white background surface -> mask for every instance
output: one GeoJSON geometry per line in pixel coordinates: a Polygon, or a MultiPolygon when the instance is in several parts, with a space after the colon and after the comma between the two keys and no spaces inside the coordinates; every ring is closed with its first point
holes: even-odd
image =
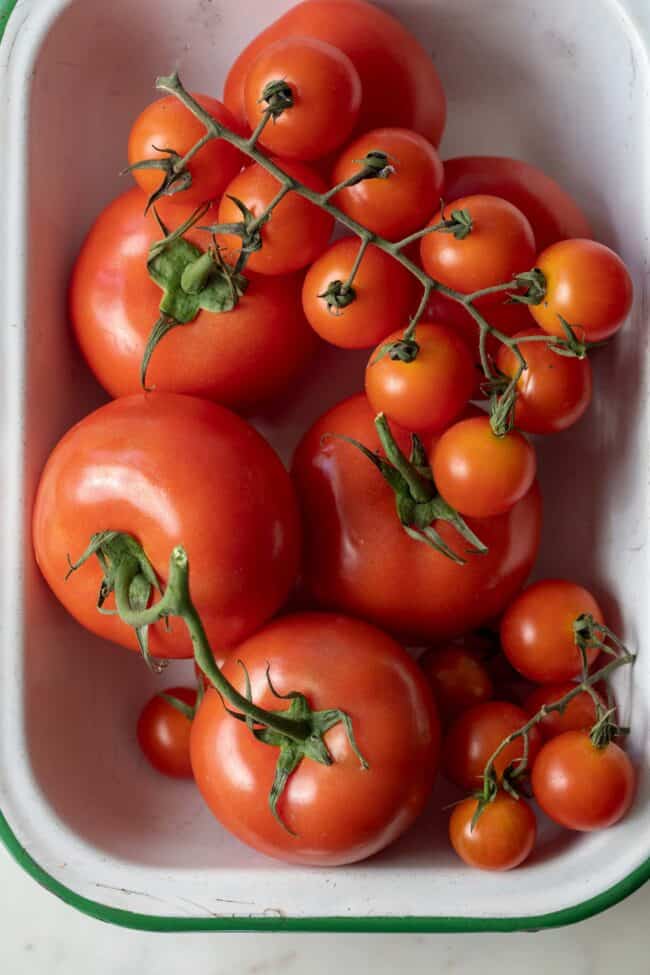
{"type": "Polygon", "coordinates": [[[441,975],[470,972],[538,975],[608,975],[621,970],[627,975],[648,975],[650,946],[650,884],[608,912],[574,926],[535,934],[417,935],[207,934],[152,934],[123,930],[85,917],[42,890],[0,848],[0,972],[4,975],[175,975],[191,972],[195,975],[292,975],[309,968],[310,975],[371,973],[381,975],[403,971],[441,975]]]}

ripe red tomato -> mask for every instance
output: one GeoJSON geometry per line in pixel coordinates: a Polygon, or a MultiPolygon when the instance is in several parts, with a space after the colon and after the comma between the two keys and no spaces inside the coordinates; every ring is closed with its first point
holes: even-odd
{"type": "MultiPolygon", "coordinates": [[[[581,657],[574,640],[573,623],[581,614],[591,614],[599,624],[604,622],[600,608],[591,594],[579,585],[565,580],[547,579],[533,584],[523,591],[506,610],[501,622],[500,634],[503,650],[514,667],[529,680],[544,684],[570,680],[581,673],[581,657]]],[[[590,666],[596,659],[599,652],[597,648],[590,648],[585,652],[590,666]]]]}
{"type": "Polygon", "coordinates": [[[292,862],[329,866],[353,862],[368,857],[395,840],[420,813],[432,787],[438,761],[439,730],[433,697],[420,671],[401,646],[373,626],[346,617],[313,613],[284,617],[245,642],[226,662],[223,672],[241,693],[245,692],[244,673],[236,660],[242,660],[250,676],[253,700],[264,708],[277,710],[287,705],[273,696],[267,682],[267,667],[276,690],[283,695],[297,689],[304,694],[313,710],[342,709],[350,715],[357,744],[370,768],[362,770],[340,723],[324,737],[334,761],[329,767],[305,758],[291,776],[276,810],[293,836],[274,819],[267,803],[279,750],[259,742],[242,723],[231,718],[215,690],[208,689],[192,728],[191,757],[196,782],[211,810],[227,830],[265,854],[292,862]]]}
{"type": "Polygon", "coordinates": [[[310,0],[291,7],[286,13],[255,37],[238,57],[231,68],[224,86],[224,102],[244,122],[244,84],[247,72],[256,56],[275,40],[288,37],[315,37],[327,42],[348,55],[358,72],[362,83],[363,95],[358,131],[366,131],[381,125],[401,126],[415,130],[435,144],[439,143],[445,123],[446,109],[444,90],[429,53],[399,21],[375,5],[361,0],[310,0]]]}
{"type": "Polygon", "coordinates": [[[536,838],[536,818],[530,806],[523,798],[516,799],[501,790],[483,810],[476,824],[472,827],[472,821],[478,805],[478,799],[469,797],[454,807],[449,824],[449,834],[452,845],[459,857],[468,865],[480,869],[496,871],[510,870],[520,865],[531,854],[536,838]]]}
{"type": "Polygon", "coordinates": [[[537,802],[550,818],[568,828],[580,831],[590,831],[609,827],[621,819],[632,804],[636,785],[636,776],[630,757],[613,741],[603,747],[594,746],[587,731],[567,731],[545,744],[534,763],[532,773],[532,787],[537,802]]]}
{"type": "Polygon", "coordinates": [[[371,355],[365,373],[365,391],[374,412],[383,412],[406,430],[437,432],[445,429],[466,407],[474,389],[475,373],[471,354],[465,341],[452,327],[421,322],[417,327],[415,339],[419,348],[416,358],[410,362],[404,362],[382,353],[383,345],[401,340],[403,328],[386,337],[371,355]]]}
{"type": "Polygon", "coordinates": [[[479,654],[464,646],[451,644],[426,651],[419,663],[433,691],[442,721],[447,724],[454,719],[462,712],[493,697],[494,687],[488,671],[481,661],[479,654]]]}
{"type": "Polygon", "coordinates": [[[528,492],[535,478],[536,462],[534,447],[519,433],[513,430],[501,438],[494,434],[487,416],[462,420],[447,429],[436,443],[432,456],[432,466],[435,482],[444,499],[463,515],[480,518],[501,514],[507,511],[528,492]]]}
{"type": "MultiPolygon", "coordinates": [[[[518,591],[530,571],[537,553],[541,520],[541,501],[537,485],[506,515],[469,524],[488,547],[487,555],[469,556],[465,565],[454,564],[450,559],[406,535],[396,515],[394,493],[373,465],[353,446],[327,434],[353,437],[374,451],[380,447],[372,410],[363,394],[346,399],[322,416],[305,435],[294,456],[293,473],[302,507],[305,533],[303,580],[307,592],[322,606],[338,609],[369,620],[416,643],[441,642],[456,637],[499,615],[518,591]]],[[[434,525],[448,545],[458,551],[465,551],[457,532],[447,523],[438,522],[434,525]]],[[[403,450],[408,451],[409,436],[393,427],[403,450]]]]}
{"type": "MultiPolygon", "coordinates": [[[[130,165],[143,160],[169,158],[166,154],[155,149],[173,149],[181,158],[205,135],[205,126],[175,97],[170,95],[157,100],[147,106],[133,124],[128,141],[128,160],[130,165]]],[[[186,166],[191,178],[191,186],[167,198],[171,202],[193,208],[205,202],[217,199],[242,166],[246,158],[235,147],[220,139],[214,139],[201,148],[186,166]]],[[[210,96],[194,94],[194,99],[218,121],[239,134],[243,134],[243,127],[227,107],[210,96]]],[[[154,193],[163,181],[164,173],[158,169],[133,170],[133,176],[137,184],[148,196],[154,193]]]]}
{"type": "Polygon", "coordinates": [[[400,327],[404,328],[417,304],[417,291],[414,277],[389,255],[371,245],[366,249],[352,286],[354,300],[343,307],[329,307],[326,291],[334,283],[345,284],[352,270],[360,245],[358,238],[347,237],[334,243],[312,264],[305,277],[302,295],[304,312],[312,328],[324,339],[334,345],[344,348],[364,348],[374,346],[390,333],[400,327]]]}
{"type": "MultiPolygon", "coordinates": [[[[517,382],[517,397],[515,407],[515,425],[528,433],[547,434],[561,431],[570,427],[582,417],[591,402],[592,388],[592,371],[588,359],[558,355],[542,342],[524,342],[519,347],[528,365],[517,382]]],[[[518,361],[514,351],[502,344],[497,359],[497,367],[507,376],[514,377],[518,371],[518,361]]],[[[517,334],[515,338],[534,335],[541,336],[545,333],[535,328],[529,328],[517,334]]]]}
{"type": "Polygon", "coordinates": [[[610,337],[622,326],[630,310],[633,297],[633,285],[627,268],[618,255],[604,245],[591,240],[577,239],[562,241],[549,247],[538,256],[536,263],[546,278],[546,295],[540,304],[528,307],[538,326],[549,334],[566,337],[559,315],[576,330],[579,337],[592,342],[601,341],[610,337]]]}
{"type": "MultiPolygon", "coordinates": [[[[511,281],[515,275],[531,269],[536,257],[535,241],[531,226],[523,213],[507,201],[489,195],[476,195],[457,199],[445,205],[444,213],[439,209],[428,223],[432,226],[450,218],[454,210],[468,211],[472,221],[472,229],[466,237],[459,239],[447,232],[432,232],[421,239],[420,254],[423,267],[429,275],[448,287],[465,294],[511,281]]],[[[505,291],[477,298],[477,307],[503,304],[505,291]]]]}
{"type": "MultiPolygon", "coordinates": [[[[442,756],[444,775],[463,790],[472,791],[479,789],[486,764],[502,741],[525,724],[527,717],[524,711],[512,703],[501,701],[487,701],[462,712],[448,729],[443,742],[442,756]]],[[[524,739],[516,739],[503,750],[494,763],[495,771],[499,779],[510,765],[514,765],[524,756],[524,739]]],[[[529,764],[533,762],[541,745],[541,736],[534,726],[529,734],[529,764]]]]}
{"type": "MultiPolygon", "coordinates": [[[[294,192],[290,192],[274,209],[268,221],[261,229],[262,248],[250,254],[246,266],[247,270],[267,275],[283,275],[300,269],[316,260],[327,246],[334,222],[331,216],[294,192]]],[[[242,215],[233,198],[242,201],[255,217],[259,217],[276,196],[281,187],[278,181],[257,163],[243,170],[227,187],[218,209],[218,223],[240,223],[242,215]]],[[[287,174],[316,192],[323,192],[326,186],[319,175],[307,166],[299,162],[274,159],[287,174]]],[[[242,239],[234,234],[218,234],[217,239],[226,259],[235,264],[241,249],[242,239]]]]}
{"type": "MultiPolygon", "coordinates": [[[[147,703],[139,716],[136,732],[138,741],[142,751],[149,762],[156,770],[170,777],[191,778],[190,745],[191,720],[166,700],[160,694],[156,694],[147,703]]],[[[197,694],[195,690],[185,687],[173,687],[165,690],[165,694],[180,700],[191,707],[195,706],[197,694]]]]}
{"type": "Polygon", "coordinates": [[[269,122],[258,141],[270,151],[285,158],[315,160],[336,150],[347,140],[357,121],[361,104],[362,92],[359,75],[347,55],[330,44],[314,38],[289,38],[272,43],[260,53],[249,68],[244,85],[244,101],[249,127],[254,130],[271,104],[263,98],[268,84],[281,80],[290,90],[291,106],[269,122]]]}
{"type": "MultiPolygon", "coordinates": [[[[298,277],[273,278],[251,275],[247,290],[233,311],[219,313],[201,310],[194,320],[167,333],[153,352],[146,381],[157,390],[203,396],[239,410],[248,409],[285,391],[301,373],[314,348],[313,336],[301,312],[298,277]]],[[[148,276],[146,265],[150,245],[162,236],[152,213],[143,216],[145,199],[136,187],[116,199],[99,215],[82,247],[73,271],[69,295],[70,318],[83,355],[100,383],[114,398],[141,391],[140,368],[148,337],[158,317],[163,290],[148,276]]],[[[156,208],[172,230],[182,224],[192,211],[161,199],[156,208]]],[[[209,241],[206,234],[195,229],[184,235],[192,244],[204,248],[209,241]]],[[[203,220],[216,222],[216,212],[212,208],[203,220]]]]}
{"type": "Polygon", "coordinates": [[[444,162],[446,199],[452,199],[478,194],[487,194],[503,198],[518,208],[530,222],[538,249],[545,248],[559,240],[578,237],[588,238],[592,236],[592,229],[585,215],[568,193],[551,178],[536,167],[526,162],[506,157],[482,156],[466,156],[449,159],[444,162]]]}
{"type": "MultiPolygon", "coordinates": [[[[562,713],[555,711],[549,713],[543,717],[538,726],[543,736],[546,740],[553,738],[567,731],[582,730],[590,730],[598,718],[594,701],[587,691],[583,691],[571,700],[562,713]]],[[[554,684],[548,684],[538,687],[529,694],[524,703],[524,709],[529,717],[535,714],[545,705],[549,705],[561,699],[576,687],[571,681],[554,684]]]]}
{"type": "Polygon", "coordinates": [[[337,185],[361,170],[360,161],[373,151],[384,151],[394,171],[386,178],[373,178],[365,180],[338,192],[332,202],[345,213],[373,232],[390,240],[397,241],[416,231],[439,204],[443,183],[443,168],[436,150],[425,138],[415,132],[404,129],[380,128],[364,134],[348,145],[339,157],[333,169],[333,184],[337,185]]]}
{"type": "MultiPolygon", "coordinates": [[[[116,616],[99,614],[96,607],[102,574],[98,560],[89,560],[66,580],[68,553],[74,561],[84,552],[94,533],[112,529],[130,533],[140,542],[160,581],[165,582],[171,550],[182,541],[192,564],[192,596],[213,647],[229,646],[258,629],[283,603],[295,579],[299,549],[298,513],[290,481],[276,454],[251,426],[221,406],[196,398],[156,393],[117,399],[90,414],[68,431],[52,452],[41,476],[33,514],[33,537],[36,560],[49,586],[68,611],[85,627],[112,642],[137,650],[136,633],[116,616]]],[[[192,657],[192,646],[183,624],[176,619],[168,632],[162,621],[149,628],[151,655],[163,657],[192,657]]]]}

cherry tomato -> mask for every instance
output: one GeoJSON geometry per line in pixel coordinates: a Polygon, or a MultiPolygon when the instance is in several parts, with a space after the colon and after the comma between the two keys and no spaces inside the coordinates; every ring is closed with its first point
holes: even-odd
{"type": "Polygon", "coordinates": [[[576,730],[563,733],[545,744],[534,763],[532,771],[532,786],[537,802],[550,818],[568,828],[580,831],[590,831],[609,827],[621,819],[630,807],[635,794],[636,776],[630,757],[613,741],[601,748],[593,744],[587,731],[576,730]]]}
{"type": "Polygon", "coordinates": [[[264,91],[271,82],[281,81],[289,88],[292,105],[268,123],[258,141],[272,152],[287,158],[314,160],[334,151],[345,142],[355,126],[360,111],[362,92],[360,78],[350,59],[336,47],[314,38],[282,38],[265,48],[250,66],[244,86],[244,99],[248,124],[252,130],[258,125],[270,103],[264,99],[264,91]]]}
{"type": "MultiPolygon", "coordinates": [[[[487,763],[502,741],[525,724],[527,719],[525,712],[516,705],[502,701],[487,701],[462,712],[448,729],[443,742],[443,771],[448,779],[465,791],[474,791],[480,788],[482,776],[487,763]]],[[[495,772],[500,778],[508,767],[520,761],[525,753],[523,739],[519,738],[505,747],[494,763],[495,772]]],[[[534,726],[529,734],[529,763],[533,763],[541,744],[541,736],[534,726]]]]}
{"type": "MultiPolygon", "coordinates": [[[[275,208],[261,230],[262,248],[250,254],[246,266],[247,270],[267,275],[286,274],[300,269],[316,260],[326,247],[333,228],[333,218],[328,214],[294,192],[290,192],[275,208]]],[[[259,217],[276,196],[281,187],[279,181],[257,163],[243,170],[228,186],[218,209],[218,223],[236,223],[242,220],[242,215],[233,198],[240,199],[255,217],[259,217]]],[[[300,162],[272,159],[289,175],[316,192],[324,192],[325,186],[319,175],[300,162]]],[[[235,263],[241,249],[241,238],[231,234],[218,234],[217,239],[226,259],[235,263]]]]}
{"type": "MultiPolygon", "coordinates": [[[[257,629],[281,607],[295,579],[299,549],[299,525],[295,499],[288,476],[273,450],[250,425],[225,409],[203,399],[153,392],[112,401],[84,418],[64,435],[49,457],[38,486],[33,515],[33,537],[36,560],[49,586],[68,611],[86,628],[112,642],[137,650],[136,633],[115,615],[103,615],[95,608],[102,575],[98,560],[91,559],[68,577],[68,553],[74,561],[84,552],[94,533],[114,528],[131,534],[140,542],[162,585],[167,576],[170,553],[179,542],[186,547],[192,567],[192,596],[213,647],[229,647],[257,629]]],[[[174,620],[169,631],[162,621],[148,628],[151,654],[162,657],[191,657],[192,647],[183,623],[174,620]]],[[[112,595],[105,605],[112,609],[112,595]]]]}
{"type": "Polygon", "coordinates": [[[366,179],[339,192],[332,200],[342,211],[375,233],[395,242],[419,229],[427,217],[439,203],[443,182],[443,168],[436,150],[426,139],[415,132],[404,129],[380,128],[366,133],[348,145],[338,159],[333,169],[333,182],[336,186],[360,171],[360,161],[373,151],[382,151],[387,155],[393,171],[385,178],[366,179]]]}
{"type": "Polygon", "coordinates": [[[431,791],[438,761],[439,731],[433,696],[417,666],[399,644],[369,624],[346,617],[313,613],[283,617],[245,642],[226,662],[223,672],[241,693],[246,692],[241,660],[249,673],[254,702],[268,709],[284,709],[288,704],[274,697],[267,682],[267,667],[275,689],[282,695],[297,690],[305,694],[312,710],[341,709],[349,714],[358,746],[370,768],[362,770],[340,722],[324,736],[334,762],[328,767],[306,757],[292,774],[277,807],[281,819],[296,834],[292,835],[272,817],[268,800],[279,750],[256,740],[247,727],[227,714],[215,690],[208,689],[192,728],[191,755],[196,782],[211,810],[225,828],[262,853],[292,862],[332,866],[366,858],[395,840],[416,819],[431,791]]]}
{"type": "MultiPolygon", "coordinates": [[[[471,216],[472,228],[466,237],[459,239],[449,232],[432,232],[422,238],[420,248],[421,261],[426,273],[448,287],[465,294],[511,281],[516,274],[532,269],[536,252],[532,229],[524,214],[507,201],[489,195],[476,195],[458,199],[446,205],[434,215],[428,224],[432,226],[450,218],[454,211],[465,211],[471,216]]],[[[487,306],[503,303],[504,291],[478,298],[477,306],[487,306]]]]}
{"type": "MultiPolygon", "coordinates": [[[[295,382],[314,350],[313,334],[301,314],[298,277],[272,278],[250,275],[246,292],[232,311],[219,313],[201,310],[192,322],[169,331],[155,348],[147,373],[147,383],[158,390],[203,396],[241,411],[277,396],[295,382]]],[[[69,294],[70,318],[83,355],[100,383],[114,398],[141,391],[140,369],[147,341],[158,316],[163,291],[148,275],[146,265],[150,245],[162,236],[152,213],[144,216],[145,197],[136,188],[117,198],[99,215],[80,251],[73,272],[69,294]]],[[[162,198],[156,208],[171,230],[182,224],[192,211],[162,198]]],[[[206,234],[194,228],[184,237],[202,249],[210,242],[206,234]]],[[[218,220],[213,208],[203,218],[207,223],[218,220]]]]}
{"type": "MultiPolygon", "coordinates": [[[[587,691],[582,691],[570,701],[563,712],[552,711],[543,717],[538,726],[543,736],[546,740],[553,738],[567,731],[580,730],[590,730],[597,720],[597,713],[595,703],[587,691]]],[[[568,682],[553,684],[548,684],[538,687],[529,694],[524,703],[524,709],[529,717],[538,712],[543,706],[551,704],[561,699],[575,688],[575,684],[568,682]]]]}
{"type": "MultiPolygon", "coordinates": [[[[136,731],[139,744],[144,755],[156,770],[170,777],[192,778],[192,769],[190,759],[190,736],[192,721],[159,694],[155,694],[144,707],[139,717],[136,731]]],[[[197,691],[186,687],[173,687],[168,689],[164,693],[181,701],[193,708],[196,702],[197,691]]]]}
{"type": "MultiPolygon", "coordinates": [[[[565,580],[547,579],[535,583],[523,591],[507,609],[501,621],[500,633],[503,650],[514,667],[529,680],[544,684],[570,680],[581,673],[582,666],[581,657],[574,641],[573,623],[581,614],[591,614],[600,625],[604,622],[600,608],[591,594],[579,585],[565,580]]],[[[588,648],[586,653],[589,666],[595,661],[599,652],[597,648],[588,648]]]]}
{"type": "MultiPolygon", "coordinates": [[[[555,353],[544,342],[522,342],[520,349],[528,365],[517,382],[517,397],[515,407],[515,425],[528,433],[547,434],[561,431],[570,427],[580,419],[590,404],[592,392],[592,377],[591,366],[587,358],[569,357],[555,353]]],[[[497,367],[507,376],[514,377],[518,371],[518,358],[509,347],[502,345],[497,358],[497,367]]],[[[529,328],[514,337],[533,336],[542,337],[545,333],[535,328],[529,328]]]]}
{"type": "MultiPolygon", "coordinates": [[[[168,158],[168,154],[158,150],[171,149],[181,158],[205,135],[205,126],[175,97],[170,95],[157,100],[147,106],[133,124],[128,141],[128,160],[130,165],[143,160],[168,158]]],[[[242,166],[246,158],[238,149],[221,139],[214,139],[201,148],[185,167],[191,176],[190,187],[166,198],[173,204],[177,203],[193,208],[205,202],[217,199],[242,166]]],[[[243,131],[242,126],[231,112],[218,100],[205,95],[193,95],[199,103],[214,118],[240,135],[243,131]]],[[[149,196],[157,190],[164,178],[164,173],[158,169],[136,169],[131,172],[137,184],[149,196]]]]}
{"type": "Polygon", "coordinates": [[[364,348],[373,346],[399,327],[404,327],[417,304],[416,289],[413,276],[389,255],[372,245],[366,249],[352,285],[353,300],[342,307],[328,304],[327,291],[334,284],[345,285],[352,270],[360,245],[358,238],[347,237],[332,244],[308,270],[303,287],[303,310],[312,328],[324,339],[334,345],[344,348],[364,348]]]}
{"type": "MultiPolygon", "coordinates": [[[[355,438],[372,451],[379,448],[373,412],[363,394],[345,400],[323,415],[305,435],[294,456],[293,473],[302,507],[305,533],[303,580],[306,591],[321,606],[338,609],[369,620],[418,644],[444,642],[472,629],[499,615],[522,585],[533,565],[539,542],[541,503],[537,485],[506,515],[469,524],[488,547],[487,555],[469,556],[465,565],[456,565],[449,558],[408,537],[397,519],[393,491],[365,456],[335,435],[355,438]]],[[[447,544],[459,550],[459,535],[448,523],[436,522],[435,526],[447,544]]],[[[392,427],[403,450],[409,451],[409,435],[392,427]]]]}
{"type": "Polygon", "coordinates": [[[450,644],[443,647],[431,649],[420,659],[419,663],[433,691],[442,721],[447,724],[470,707],[488,700],[493,697],[494,687],[488,671],[480,659],[480,655],[464,646],[450,644]]]}
{"type": "Polygon", "coordinates": [[[452,327],[421,322],[417,327],[416,340],[418,347],[417,357],[412,362],[405,362],[382,353],[382,345],[401,340],[403,328],[386,337],[370,357],[365,374],[366,395],[375,412],[384,412],[401,426],[409,430],[437,432],[446,428],[466,407],[474,387],[474,368],[471,355],[466,343],[452,327]]]}
{"type": "Polygon", "coordinates": [[[316,37],[338,48],[350,58],[361,78],[363,97],[358,125],[359,131],[366,131],[381,125],[399,126],[414,129],[436,145],[440,140],[445,121],[446,107],[444,91],[430,54],[400,22],[374,4],[357,0],[310,0],[295,5],[256,37],[237,58],[230,70],[224,86],[224,100],[233,113],[244,121],[244,82],[250,66],[257,55],[278,39],[289,37],[316,37]]]}
{"type": "Polygon", "coordinates": [[[535,478],[536,468],[535,450],[517,430],[500,437],[494,435],[487,415],[460,421],[449,428],[436,443],[433,453],[432,467],[435,482],[444,499],[461,514],[477,518],[483,518],[503,513],[508,510],[528,492],[535,478]]]}
{"type": "Polygon", "coordinates": [[[549,247],[538,256],[536,263],[546,279],[546,295],[540,304],[528,307],[539,327],[551,335],[566,336],[560,316],[574,327],[579,337],[591,342],[601,341],[610,337],[622,326],[630,310],[633,297],[633,286],[628,270],[619,256],[606,246],[592,240],[577,239],[562,241],[549,247]]]}
{"type": "Polygon", "coordinates": [[[446,199],[452,199],[478,194],[488,194],[505,199],[518,208],[530,222],[538,249],[543,249],[559,240],[578,237],[592,237],[592,229],[585,215],[572,198],[554,180],[530,163],[506,157],[482,156],[467,156],[449,159],[444,162],[446,199]]]}
{"type": "Polygon", "coordinates": [[[453,848],[461,859],[470,866],[485,870],[500,871],[510,870],[520,865],[531,854],[536,838],[536,818],[530,806],[523,798],[516,799],[501,790],[482,811],[476,824],[472,827],[472,821],[478,805],[478,799],[469,797],[454,807],[449,824],[449,835],[453,848]]]}

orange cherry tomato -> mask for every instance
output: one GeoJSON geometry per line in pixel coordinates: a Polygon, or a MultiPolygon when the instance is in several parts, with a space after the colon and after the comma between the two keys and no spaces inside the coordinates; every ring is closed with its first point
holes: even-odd
{"type": "Polygon", "coordinates": [[[482,870],[503,871],[517,867],[531,854],[536,838],[536,819],[531,807],[523,798],[516,799],[501,790],[482,811],[476,823],[472,827],[472,821],[478,806],[478,800],[471,796],[454,807],[449,824],[449,834],[451,843],[458,856],[468,865],[482,870]]]}
{"type": "MultiPolygon", "coordinates": [[[[581,730],[589,730],[595,723],[597,719],[597,709],[594,701],[588,692],[582,691],[571,700],[562,713],[555,711],[550,712],[542,718],[538,726],[544,738],[548,740],[566,731],[581,730]]],[[[543,706],[551,704],[561,699],[575,688],[575,684],[568,682],[553,684],[547,684],[536,688],[525,698],[524,709],[529,716],[536,714],[543,706]]]]}
{"type": "Polygon", "coordinates": [[[480,655],[464,646],[452,644],[446,646],[429,650],[420,659],[419,663],[433,691],[441,718],[447,724],[468,708],[492,698],[494,691],[493,683],[487,670],[480,659],[480,655]]]}
{"type": "Polygon", "coordinates": [[[332,200],[345,213],[373,232],[390,240],[397,241],[420,229],[439,203],[443,184],[443,168],[436,150],[425,138],[415,132],[404,129],[382,128],[368,132],[348,145],[338,159],[333,169],[333,184],[337,185],[357,173],[361,169],[360,161],[373,151],[383,151],[389,158],[389,164],[393,171],[385,178],[370,178],[342,190],[332,200]]]}
{"type": "MultiPolygon", "coordinates": [[[[155,769],[165,775],[178,778],[192,778],[192,770],[190,756],[190,737],[192,721],[159,694],[155,694],[144,707],[138,720],[136,733],[142,752],[155,769]]],[[[183,687],[170,687],[164,693],[192,707],[196,704],[197,693],[194,689],[183,687]]]]}
{"type": "Polygon", "coordinates": [[[437,442],[433,451],[432,466],[435,483],[444,499],[460,513],[471,517],[482,518],[502,513],[508,510],[528,492],[535,478],[536,460],[534,448],[519,432],[512,431],[501,437],[494,435],[488,416],[462,420],[449,428],[437,442]]]}
{"type": "Polygon", "coordinates": [[[560,316],[575,329],[579,337],[591,342],[601,341],[610,337],[622,326],[630,310],[633,297],[633,286],[628,270],[619,256],[605,245],[586,239],[564,240],[551,246],[540,254],[536,263],[546,278],[546,295],[540,304],[528,307],[538,326],[551,335],[566,336],[560,316]]]}

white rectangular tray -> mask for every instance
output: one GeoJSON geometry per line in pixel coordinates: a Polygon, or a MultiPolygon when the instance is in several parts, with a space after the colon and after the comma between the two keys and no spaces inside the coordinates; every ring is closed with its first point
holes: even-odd
{"type": "MultiPolygon", "coordinates": [[[[538,573],[567,574],[594,588],[627,641],[642,652],[634,673],[631,748],[641,768],[639,795],[631,814],[613,830],[574,838],[545,831],[539,851],[525,867],[501,877],[465,869],[448,849],[439,794],[428,816],[401,843],[365,864],[334,870],[296,868],[266,860],[225,834],[208,813],[192,784],[160,782],[133,746],[133,723],[154,682],[136,656],[97,641],[68,618],[44,585],[30,556],[29,519],[35,482],[49,450],[68,426],[104,399],[74,349],[66,319],[66,285],[72,262],[91,220],[125,183],[119,180],[130,122],[153,95],[153,78],[178,66],[188,87],[218,95],[227,68],[249,37],[289,6],[288,0],[17,0],[0,47],[0,128],[4,176],[0,220],[4,259],[0,265],[0,399],[2,478],[0,558],[0,835],[13,854],[39,881],[75,906],[116,923],[158,929],[478,930],[531,928],[577,920],[616,901],[650,876],[648,533],[648,259],[650,255],[650,8],[646,0],[396,0],[381,5],[395,11],[433,53],[449,95],[449,117],[442,157],[464,153],[510,154],[536,163],[560,181],[585,207],[601,239],[618,249],[634,273],[637,296],[632,320],[596,363],[596,401],[580,428],[540,446],[546,506],[545,545],[538,573]]],[[[359,358],[351,356],[335,391],[325,369],[310,399],[295,412],[302,424],[360,383],[359,358]]],[[[262,429],[287,454],[299,426],[278,415],[262,429]]],[[[630,701],[629,678],[623,677],[618,696],[630,701]]],[[[14,0],[0,0],[5,15],[14,0]]]]}

